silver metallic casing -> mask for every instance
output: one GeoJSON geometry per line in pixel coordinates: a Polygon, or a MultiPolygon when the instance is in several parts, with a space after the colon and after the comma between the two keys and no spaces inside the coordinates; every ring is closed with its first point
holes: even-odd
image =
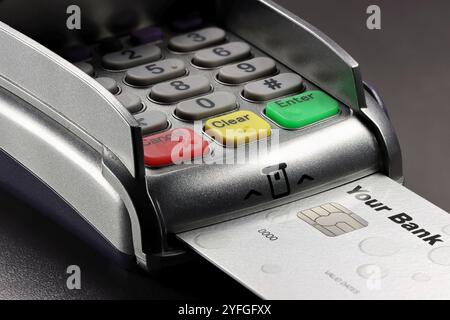
{"type": "Polygon", "coordinates": [[[140,227],[132,197],[105,165],[105,154],[112,153],[117,160],[132,178],[137,180],[143,175],[142,146],[139,129],[135,120],[109,92],[80,70],[48,49],[6,25],[0,22],[0,42],[3,48],[0,60],[0,83],[3,90],[0,127],[2,139],[0,149],[15,159],[67,202],[110,243],[118,250],[126,254],[132,254],[145,261],[145,257],[143,253],[140,227]]]}
{"type": "MultiPolygon", "coordinates": [[[[141,266],[148,269],[152,257],[177,256],[179,252],[169,245],[168,235],[249,214],[306,197],[380,171],[398,181],[402,178],[400,149],[394,131],[376,96],[364,90],[357,63],[341,48],[315,28],[270,1],[255,0],[246,2],[232,1],[198,2],[200,11],[207,11],[216,23],[232,32],[229,36],[243,39],[257,48],[256,54],[267,54],[283,64],[280,71],[292,70],[305,77],[309,89],[320,88],[341,102],[339,116],[298,131],[280,130],[280,146],[276,153],[270,153],[259,162],[240,165],[186,165],[155,169],[144,169],[140,129],[134,119],[113,96],[91,78],[44,46],[0,22],[0,42],[3,46],[0,61],[0,150],[15,160],[67,203],[109,243],[118,251],[135,256],[141,266]],[[289,196],[273,200],[267,183],[267,176],[261,174],[262,168],[283,162],[287,164],[291,191],[289,196]],[[258,189],[262,195],[244,200],[250,189],[258,189]],[[303,184],[297,184],[305,173],[314,179],[303,184]],[[271,21],[262,25],[259,21],[271,21]]],[[[248,109],[260,112],[261,104],[240,100],[240,103],[247,103],[248,109]]],[[[197,69],[196,73],[215,74],[208,71],[197,69]]],[[[171,122],[174,127],[182,125],[175,119],[171,122]]],[[[238,86],[232,89],[238,94],[242,88],[238,86]]],[[[172,117],[172,109],[166,107],[166,112],[172,117]]],[[[160,16],[166,18],[170,8],[160,16]]],[[[213,148],[223,148],[213,142],[213,148]]],[[[156,12],[148,12],[149,16],[154,16],[156,12]]],[[[221,87],[220,83],[214,82],[214,86],[221,87]]]]}

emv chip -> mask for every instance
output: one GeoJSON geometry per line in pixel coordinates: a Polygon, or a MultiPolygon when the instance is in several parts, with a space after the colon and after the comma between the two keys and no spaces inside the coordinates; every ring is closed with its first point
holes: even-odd
{"type": "Polygon", "coordinates": [[[368,222],[363,219],[348,209],[337,203],[328,203],[323,205],[299,212],[297,215],[298,217],[329,237],[333,237],[345,234],[368,226],[368,222]]]}

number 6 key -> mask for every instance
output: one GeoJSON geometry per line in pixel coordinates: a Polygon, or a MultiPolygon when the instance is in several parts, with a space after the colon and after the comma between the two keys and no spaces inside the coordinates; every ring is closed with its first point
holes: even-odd
{"type": "Polygon", "coordinates": [[[223,45],[212,48],[204,49],[199,51],[194,55],[193,59],[193,63],[198,66],[207,68],[211,68],[221,66],[242,59],[247,58],[250,54],[250,47],[248,44],[241,42],[232,42],[223,45]]]}

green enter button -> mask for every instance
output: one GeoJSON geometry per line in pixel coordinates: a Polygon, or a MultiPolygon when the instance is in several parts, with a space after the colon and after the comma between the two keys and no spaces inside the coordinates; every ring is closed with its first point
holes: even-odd
{"type": "Polygon", "coordinates": [[[265,112],[266,116],[281,126],[286,128],[293,129],[300,128],[313,123],[335,115],[339,112],[338,102],[323,92],[319,91],[308,91],[301,94],[285,98],[268,103],[266,106],[265,112]]]}

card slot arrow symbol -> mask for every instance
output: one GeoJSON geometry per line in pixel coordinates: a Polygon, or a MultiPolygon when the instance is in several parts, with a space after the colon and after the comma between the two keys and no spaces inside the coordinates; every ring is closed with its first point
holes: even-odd
{"type": "Polygon", "coordinates": [[[314,178],[306,174],[302,175],[297,184],[299,185],[303,183],[305,180],[312,181],[314,180],[314,178]]]}
{"type": "Polygon", "coordinates": [[[250,190],[246,196],[245,196],[244,200],[245,200],[249,199],[252,195],[256,196],[260,196],[263,194],[256,190],[251,189],[253,190],[250,190]]]}

